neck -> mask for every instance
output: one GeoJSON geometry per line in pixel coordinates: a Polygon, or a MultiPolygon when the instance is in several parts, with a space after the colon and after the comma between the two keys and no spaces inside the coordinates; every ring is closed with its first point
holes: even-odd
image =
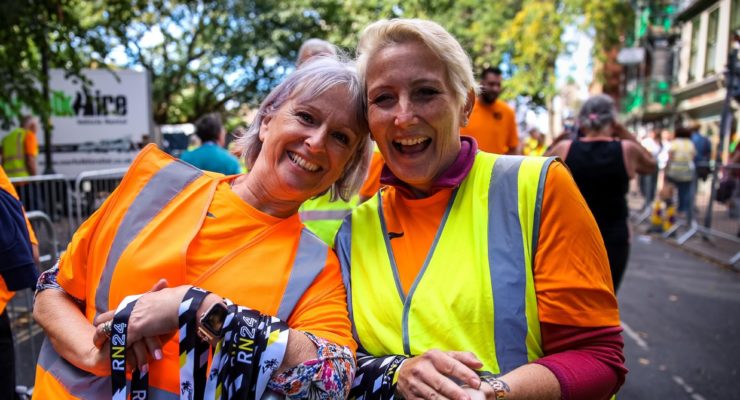
{"type": "Polygon", "coordinates": [[[240,176],[233,181],[232,190],[249,205],[266,214],[279,218],[286,218],[296,213],[301,205],[301,202],[278,199],[273,196],[271,191],[263,187],[259,180],[253,178],[253,174],[246,174],[240,176]]]}

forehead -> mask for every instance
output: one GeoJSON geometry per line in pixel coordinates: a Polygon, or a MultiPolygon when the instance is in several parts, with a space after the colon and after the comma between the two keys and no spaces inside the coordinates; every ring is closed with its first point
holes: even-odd
{"type": "Polygon", "coordinates": [[[419,80],[434,80],[444,82],[446,75],[445,65],[433,52],[422,43],[415,41],[400,43],[393,43],[378,50],[368,63],[367,74],[367,85],[369,90],[380,85],[395,84],[402,84],[419,80]]]}
{"type": "Polygon", "coordinates": [[[300,106],[308,107],[318,112],[325,118],[330,119],[333,124],[344,126],[355,130],[363,124],[359,117],[363,112],[359,99],[354,98],[347,85],[342,84],[338,84],[320,92],[316,89],[304,88],[295,91],[289,100],[293,108],[300,106]]]}
{"type": "Polygon", "coordinates": [[[485,74],[482,80],[482,81],[490,84],[497,83],[501,83],[502,77],[491,72],[485,74]]]}

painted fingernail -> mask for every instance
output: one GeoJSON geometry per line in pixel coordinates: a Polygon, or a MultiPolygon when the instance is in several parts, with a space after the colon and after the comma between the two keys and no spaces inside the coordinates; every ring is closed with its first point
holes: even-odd
{"type": "Polygon", "coordinates": [[[158,349],[157,348],[154,352],[154,356],[155,360],[161,360],[163,357],[162,351],[158,349]]]}

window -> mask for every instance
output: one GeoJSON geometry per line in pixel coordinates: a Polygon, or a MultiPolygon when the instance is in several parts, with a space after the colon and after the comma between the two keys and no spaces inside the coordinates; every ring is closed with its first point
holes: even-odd
{"type": "Polygon", "coordinates": [[[709,13],[707,32],[707,38],[705,62],[705,75],[707,75],[716,72],[717,38],[718,40],[719,11],[719,7],[709,13]]]}
{"type": "Polygon", "coordinates": [[[699,41],[700,21],[701,21],[700,16],[696,16],[691,22],[691,40],[690,45],[689,66],[688,77],[689,81],[693,81],[697,78],[698,62],[699,41]]]}
{"type": "Polygon", "coordinates": [[[734,30],[740,29],[740,0],[732,0],[731,5],[731,11],[730,30],[731,34],[734,30]]]}

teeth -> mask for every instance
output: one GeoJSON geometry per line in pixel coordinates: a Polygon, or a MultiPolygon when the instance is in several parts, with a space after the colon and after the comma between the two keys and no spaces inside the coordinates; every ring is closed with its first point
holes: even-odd
{"type": "Polygon", "coordinates": [[[394,141],[394,142],[404,146],[410,146],[418,144],[425,142],[425,141],[429,139],[425,137],[417,137],[413,138],[408,138],[398,139],[394,141]]]}
{"type": "Polygon", "coordinates": [[[316,164],[312,163],[308,161],[296,154],[288,151],[289,158],[295,163],[304,169],[310,172],[316,172],[320,167],[316,164]]]}

